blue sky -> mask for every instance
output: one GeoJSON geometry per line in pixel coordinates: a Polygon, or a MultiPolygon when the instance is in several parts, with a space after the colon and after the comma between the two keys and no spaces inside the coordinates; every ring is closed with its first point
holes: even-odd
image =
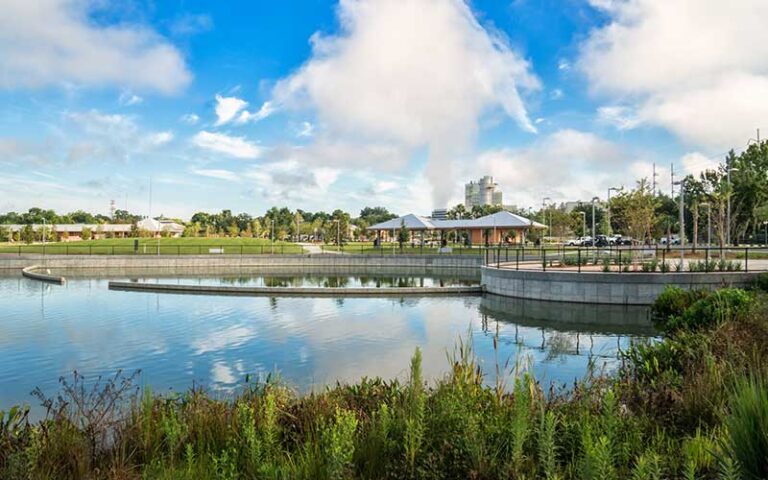
{"type": "Polygon", "coordinates": [[[695,173],[714,164],[729,148],[741,149],[768,115],[768,37],[759,20],[768,14],[768,3],[758,0],[718,2],[643,0],[408,0],[371,0],[260,2],[41,0],[8,0],[0,17],[0,158],[0,212],[38,207],[108,213],[110,199],[136,213],[149,214],[149,180],[152,184],[152,213],[186,217],[195,211],[228,209],[258,214],[273,205],[310,210],[342,208],[354,213],[366,205],[384,205],[397,212],[428,214],[431,209],[461,202],[464,182],[488,174],[495,175],[505,194],[505,203],[525,207],[539,204],[544,196],[558,202],[603,196],[609,186],[628,185],[650,174],[656,162],[660,189],[669,191],[670,167],[681,173],[695,173]]]}

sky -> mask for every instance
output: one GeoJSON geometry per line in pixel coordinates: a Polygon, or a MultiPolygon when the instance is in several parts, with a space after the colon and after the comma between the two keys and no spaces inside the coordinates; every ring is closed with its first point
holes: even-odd
{"type": "Polygon", "coordinates": [[[717,164],[729,149],[742,150],[762,125],[768,135],[768,34],[762,19],[768,17],[768,2],[761,0],[435,0],[320,0],[207,2],[196,0],[3,0],[0,27],[0,212],[37,207],[108,214],[111,202],[134,213],[188,218],[193,212],[229,210],[259,215],[272,206],[330,211],[339,208],[355,214],[363,207],[382,205],[395,212],[425,214],[463,202],[463,183],[492,174],[504,193],[504,204],[535,208],[547,197],[558,202],[604,198],[609,187],[632,187],[640,177],[651,181],[655,162],[659,190],[669,193],[672,168],[676,175],[693,174],[717,164]]]}

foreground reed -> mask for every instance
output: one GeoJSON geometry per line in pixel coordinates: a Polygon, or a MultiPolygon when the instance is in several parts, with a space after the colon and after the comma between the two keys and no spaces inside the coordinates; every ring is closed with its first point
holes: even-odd
{"type": "Polygon", "coordinates": [[[731,290],[713,295],[670,292],[654,308],[659,327],[666,333],[660,341],[636,344],[624,354],[621,368],[614,375],[585,378],[567,389],[544,388],[525,372],[510,376],[507,384],[488,385],[468,343],[460,343],[449,359],[450,373],[433,384],[424,383],[419,349],[414,353],[407,382],[364,379],[353,385],[337,385],[322,392],[299,397],[278,382],[249,383],[233,397],[219,400],[197,387],[182,395],[163,396],[135,388],[132,376],[118,376],[87,388],[80,375],[63,381],[61,394],[50,399],[37,392],[48,412],[45,419],[31,425],[24,408],[14,408],[0,416],[0,479],[222,479],[283,478],[287,479],[400,478],[626,479],[763,478],[768,477],[768,323],[766,294],[731,290]]]}

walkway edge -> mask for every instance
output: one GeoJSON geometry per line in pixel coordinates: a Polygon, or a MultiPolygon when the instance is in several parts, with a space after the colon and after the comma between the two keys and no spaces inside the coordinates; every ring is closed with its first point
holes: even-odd
{"type": "Polygon", "coordinates": [[[40,269],[45,267],[38,265],[32,265],[22,269],[22,276],[35,280],[62,285],[66,282],[66,278],[47,274],[39,273],[34,272],[34,270],[40,269]]]}
{"type": "Polygon", "coordinates": [[[314,296],[318,297],[377,296],[425,296],[482,294],[482,286],[432,287],[353,287],[349,288],[341,287],[332,288],[316,287],[247,287],[225,286],[182,285],[110,281],[108,285],[109,290],[136,291],[144,291],[164,293],[177,293],[219,295],[268,296],[314,296]]]}

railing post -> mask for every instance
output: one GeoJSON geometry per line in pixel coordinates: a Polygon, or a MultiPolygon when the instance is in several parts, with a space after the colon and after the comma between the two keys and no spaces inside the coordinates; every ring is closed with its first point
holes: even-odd
{"type": "Polygon", "coordinates": [[[541,247],[540,254],[542,259],[542,263],[543,271],[546,271],[546,252],[544,248],[545,247],[541,247]]]}
{"type": "Polygon", "coordinates": [[[710,246],[708,245],[705,250],[705,271],[708,272],[710,271],[710,261],[709,263],[710,253],[709,255],[710,246]]]}
{"type": "MultiPolygon", "coordinates": [[[[620,273],[624,272],[623,271],[622,254],[622,252],[619,248],[618,253],[619,272],[620,273]]],[[[609,254],[610,256],[610,253],[609,254]]]]}
{"type": "Polygon", "coordinates": [[[748,272],[749,251],[749,247],[745,247],[745,272],[748,272]]]}
{"type": "Polygon", "coordinates": [[[581,250],[582,249],[578,248],[577,253],[577,269],[578,273],[581,273],[581,250]]]}
{"type": "Polygon", "coordinates": [[[497,269],[500,269],[500,246],[498,250],[497,248],[497,269]]]}
{"type": "Polygon", "coordinates": [[[516,249],[516,270],[519,270],[519,264],[520,250],[518,249],[516,249]]]}

